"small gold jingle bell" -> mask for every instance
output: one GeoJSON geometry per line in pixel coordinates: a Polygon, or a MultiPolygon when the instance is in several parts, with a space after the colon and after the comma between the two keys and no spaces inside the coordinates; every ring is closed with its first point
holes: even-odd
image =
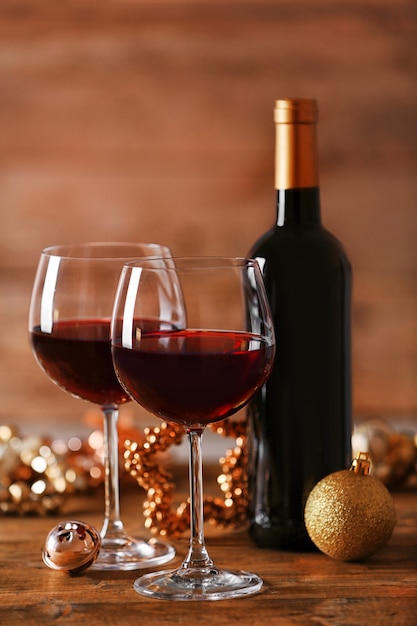
{"type": "Polygon", "coordinates": [[[61,522],[51,529],[46,538],[42,553],[42,557],[45,564],[52,569],[66,572],[72,575],[77,575],[84,571],[94,563],[98,556],[101,545],[101,537],[99,532],[91,525],[81,521],[70,520],[61,522]]]}

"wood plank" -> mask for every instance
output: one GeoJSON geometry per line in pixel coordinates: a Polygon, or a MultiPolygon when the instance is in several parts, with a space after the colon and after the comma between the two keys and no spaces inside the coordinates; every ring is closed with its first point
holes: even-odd
{"type": "MultiPolygon", "coordinates": [[[[51,518],[0,518],[1,577],[0,602],[0,622],[12,626],[25,622],[29,624],[56,624],[61,620],[69,625],[84,623],[95,625],[117,623],[136,626],[139,620],[162,626],[173,623],[194,625],[200,623],[203,610],[205,619],[219,625],[262,623],[290,626],[308,626],[316,623],[331,626],[364,626],[373,623],[379,626],[408,626],[414,623],[417,606],[417,572],[415,565],[417,538],[417,513],[414,505],[415,495],[403,493],[394,495],[398,513],[398,525],[388,546],[363,563],[346,563],[337,561],[317,552],[300,554],[256,549],[244,532],[225,532],[207,527],[207,542],[210,554],[218,565],[249,569],[264,577],[264,587],[260,594],[241,599],[201,604],[195,603],[157,601],[139,596],[131,586],[138,572],[102,573],[90,570],[77,578],[47,569],[40,560],[40,547],[47,532],[57,519],[51,518]]],[[[96,523],[100,520],[101,499],[73,499],[67,511],[70,516],[87,517],[96,523]]],[[[127,526],[139,528],[140,518],[137,507],[141,499],[134,490],[125,501],[127,526]]],[[[178,555],[173,564],[178,564],[186,551],[187,541],[187,537],[175,543],[178,555]]]]}

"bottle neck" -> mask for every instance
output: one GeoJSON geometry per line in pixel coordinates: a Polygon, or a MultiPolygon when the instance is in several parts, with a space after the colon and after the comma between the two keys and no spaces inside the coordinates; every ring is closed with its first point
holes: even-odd
{"type": "Polygon", "coordinates": [[[277,192],[277,227],[292,225],[309,225],[320,224],[320,202],[316,128],[316,119],[315,115],[301,117],[296,115],[297,111],[285,110],[284,114],[280,111],[276,111],[275,187],[277,192]]]}
{"type": "Polygon", "coordinates": [[[312,226],[321,224],[320,199],[320,191],[318,186],[314,187],[293,189],[277,189],[276,197],[277,209],[277,227],[294,226],[312,226]]]}

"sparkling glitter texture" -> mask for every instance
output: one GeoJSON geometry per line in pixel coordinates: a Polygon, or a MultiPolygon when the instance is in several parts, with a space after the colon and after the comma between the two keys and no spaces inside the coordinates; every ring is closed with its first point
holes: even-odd
{"type": "Polygon", "coordinates": [[[347,561],[362,560],[374,554],[389,541],[396,523],[395,507],[390,493],[380,480],[369,474],[369,458],[367,453],[359,453],[350,470],[344,470],[328,475],[315,486],[308,497],[305,508],[305,522],[308,533],[314,544],[324,553],[333,558],[347,561]]]}

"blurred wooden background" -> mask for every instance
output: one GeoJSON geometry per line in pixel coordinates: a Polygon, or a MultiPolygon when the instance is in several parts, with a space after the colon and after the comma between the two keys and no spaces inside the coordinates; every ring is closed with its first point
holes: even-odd
{"type": "Polygon", "coordinates": [[[417,129],[417,4],[412,0],[302,0],[259,0],[252,2],[233,0],[76,0],[58,1],[3,0],[0,6],[0,250],[1,320],[0,423],[19,422],[26,431],[62,427],[67,420],[76,433],[86,405],[55,388],[36,365],[27,340],[27,312],[33,277],[41,249],[48,245],[93,240],[151,240],[169,244],[176,254],[245,254],[254,240],[274,221],[272,104],[277,97],[294,95],[318,98],[321,115],[319,130],[323,223],[343,241],[351,259],[355,274],[353,320],[354,406],[356,416],[385,414],[397,419],[415,416],[417,405],[417,129]]]}

